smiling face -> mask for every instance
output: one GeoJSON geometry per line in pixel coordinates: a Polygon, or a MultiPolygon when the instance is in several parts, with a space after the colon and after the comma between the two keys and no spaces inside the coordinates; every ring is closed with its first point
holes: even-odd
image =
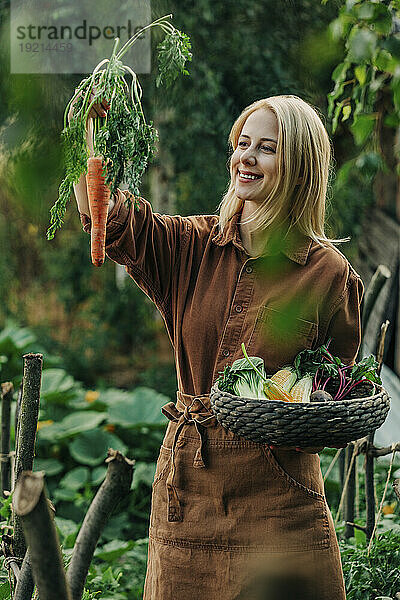
{"type": "Polygon", "coordinates": [[[274,113],[268,109],[260,108],[250,114],[245,122],[238,140],[238,144],[231,157],[231,176],[237,198],[247,201],[251,201],[257,204],[264,202],[276,181],[278,166],[276,153],[279,129],[277,119],[274,113]]]}

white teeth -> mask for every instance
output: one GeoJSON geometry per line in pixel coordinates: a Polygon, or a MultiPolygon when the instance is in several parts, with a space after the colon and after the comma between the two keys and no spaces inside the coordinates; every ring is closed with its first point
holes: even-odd
{"type": "Polygon", "coordinates": [[[240,178],[241,177],[249,179],[253,179],[253,180],[261,178],[260,176],[259,176],[244,174],[239,171],[240,178]]]}

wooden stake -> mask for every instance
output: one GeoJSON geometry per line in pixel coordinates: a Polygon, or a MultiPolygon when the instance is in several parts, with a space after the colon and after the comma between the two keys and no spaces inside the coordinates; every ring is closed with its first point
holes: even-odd
{"type": "Polygon", "coordinates": [[[81,600],[87,575],[98,540],[113,510],[118,503],[130,490],[133,474],[134,462],[126,458],[118,451],[109,448],[107,460],[108,468],[106,477],[93,500],[86,515],[75,543],[72,558],[68,569],[67,580],[71,590],[73,600],[81,600]]]}
{"type": "MultiPolygon", "coordinates": [[[[24,362],[24,367],[21,406],[18,423],[17,450],[15,468],[15,480],[17,480],[22,471],[31,471],[33,467],[34,452],[37,426],[40,396],[41,376],[43,360],[43,355],[30,353],[23,356],[24,362]]],[[[13,547],[14,555],[23,559],[26,551],[26,546],[20,521],[18,515],[14,515],[14,534],[13,547]]]]}
{"type": "Polygon", "coordinates": [[[1,495],[6,498],[5,491],[11,491],[11,474],[10,451],[10,429],[11,403],[14,389],[12,382],[6,382],[1,384],[1,395],[2,399],[1,416],[1,454],[0,458],[1,462],[1,495]]]}
{"type": "Polygon", "coordinates": [[[54,522],[44,490],[44,473],[40,472],[23,471],[18,479],[13,496],[13,506],[15,513],[20,517],[29,551],[33,575],[39,592],[40,600],[72,600],[68,589],[59,542],[54,522]]]}

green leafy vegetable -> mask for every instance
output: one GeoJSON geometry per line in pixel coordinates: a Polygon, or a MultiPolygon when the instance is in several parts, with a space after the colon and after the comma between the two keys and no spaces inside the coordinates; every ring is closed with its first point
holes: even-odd
{"type": "Polygon", "coordinates": [[[317,390],[324,390],[327,384],[331,380],[335,380],[339,385],[333,400],[339,400],[347,396],[354,387],[363,381],[368,380],[382,385],[382,382],[377,372],[378,364],[373,355],[364,358],[353,366],[345,365],[340,358],[331,354],[328,347],[332,339],[331,337],[327,343],[314,350],[304,350],[299,353],[294,360],[294,366],[299,377],[309,374],[313,376],[313,391],[317,390]]]}
{"type": "MultiPolygon", "coordinates": [[[[264,381],[255,371],[246,358],[236,360],[231,366],[226,366],[218,379],[218,386],[221,391],[226,391],[235,395],[247,398],[253,398],[268,399],[264,392],[263,385],[264,381]]],[[[258,357],[251,357],[251,360],[263,376],[266,378],[263,359],[258,357]]]]}

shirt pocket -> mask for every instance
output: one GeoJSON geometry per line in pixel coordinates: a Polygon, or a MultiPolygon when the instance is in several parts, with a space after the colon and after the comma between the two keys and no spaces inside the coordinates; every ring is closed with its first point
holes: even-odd
{"type": "Polygon", "coordinates": [[[297,354],[304,349],[311,349],[318,334],[318,325],[314,322],[293,316],[288,312],[282,311],[266,306],[261,306],[258,311],[256,319],[248,345],[248,353],[254,356],[260,356],[264,358],[267,372],[272,373],[287,364],[291,363],[297,354]]]}

